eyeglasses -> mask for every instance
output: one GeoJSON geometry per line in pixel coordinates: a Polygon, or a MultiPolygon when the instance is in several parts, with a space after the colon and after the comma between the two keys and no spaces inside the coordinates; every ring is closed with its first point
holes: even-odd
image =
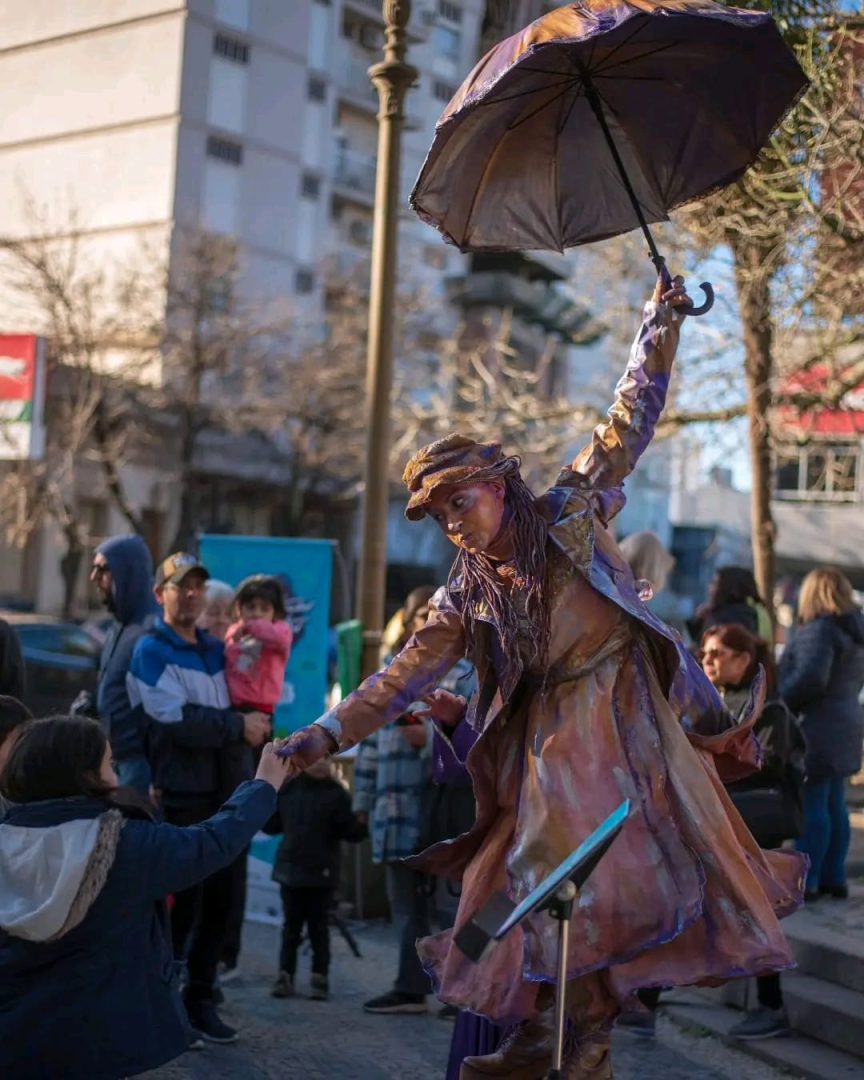
{"type": "Polygon", "coordinates": [[[111,571],[110,570],[107,564],[96,564],[94,563],[91,568],[91,576],[100,578],[111,571]]]}
{"type": "Polygon", "coordinates": [[[727,648],[712,648],[701,651],[700,656],[700,660],[714,660],[732,656],[744,655],[740,651],[727,648]]]}

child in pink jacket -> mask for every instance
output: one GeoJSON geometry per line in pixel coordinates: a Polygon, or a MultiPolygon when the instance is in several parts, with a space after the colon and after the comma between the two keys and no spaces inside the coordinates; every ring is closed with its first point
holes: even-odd
{"type": "Polygon", "coordinates": [[[232,705],[242,711],[261,711],[272,715],[282,695],[286,667],[292,646],[292,629],[287,621],[283,588],[276,578],[255,574],[240,585],[234,597],[233,613],[236,620],[228,629],[225,639],[226,677],[232,705]]]}
{"type": "MultiPolygon", "coordinates": [[[[232,608],[233,622],[225,635],[225,674],[232,707],[241,712],[264,712],[272,716],[282,695],[286,668],[292,646],[292,629],[287,621],[284,594],[281,584],[276,578],[265,575],[255,575],[243,581],[235,593],[232,608]]],[[[221,753],[221,788],[227,796],[254,768],[250,748],[241,742],[224,748],[221,753]]]]}

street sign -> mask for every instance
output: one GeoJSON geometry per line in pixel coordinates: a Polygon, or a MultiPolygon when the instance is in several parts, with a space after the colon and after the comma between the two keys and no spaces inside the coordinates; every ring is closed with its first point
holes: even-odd
{"type": "Polygon", "coordinates": [[[45,375],[44,340],[34,335],[0,335],[0,460],[12,460],[41,459],[44,453],[45,435],[44,423],[45,375]]]}

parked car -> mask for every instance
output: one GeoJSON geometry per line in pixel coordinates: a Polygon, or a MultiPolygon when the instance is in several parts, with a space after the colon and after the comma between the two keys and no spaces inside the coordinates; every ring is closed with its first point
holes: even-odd
{"type": "Polygon", "coordinates": [[[93,636],[77,624],[54,619],[49,616],[29,615],[6,611],[1,615],[15,630],[19,637],[25,664],[26,680],[25,702],[36,716],[66,711],[81,691],[95,693],[101,645],[93,636]]]}

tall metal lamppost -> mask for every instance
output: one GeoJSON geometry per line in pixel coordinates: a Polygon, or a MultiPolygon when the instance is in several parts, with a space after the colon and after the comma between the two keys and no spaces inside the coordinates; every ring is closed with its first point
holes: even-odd
{"type": "Polygon", "coordinates": [[[369,74],[379,93],[378,144],[372,251],[367,360],[367,434],[362,521],[362,543],[358,575],[357,614],[363,628],[363,676],[369,675],[379,667],[378,657],[385,612],[387,525],[389,494],[390,409],[393,368],[393,334],[401,148],[405,94],[416,78],[417,70],[405,62],[406,30],[411,11],[411,0],[383,0],[382,10],[386,25],[384,60],[370,67],[369,74]]]}

